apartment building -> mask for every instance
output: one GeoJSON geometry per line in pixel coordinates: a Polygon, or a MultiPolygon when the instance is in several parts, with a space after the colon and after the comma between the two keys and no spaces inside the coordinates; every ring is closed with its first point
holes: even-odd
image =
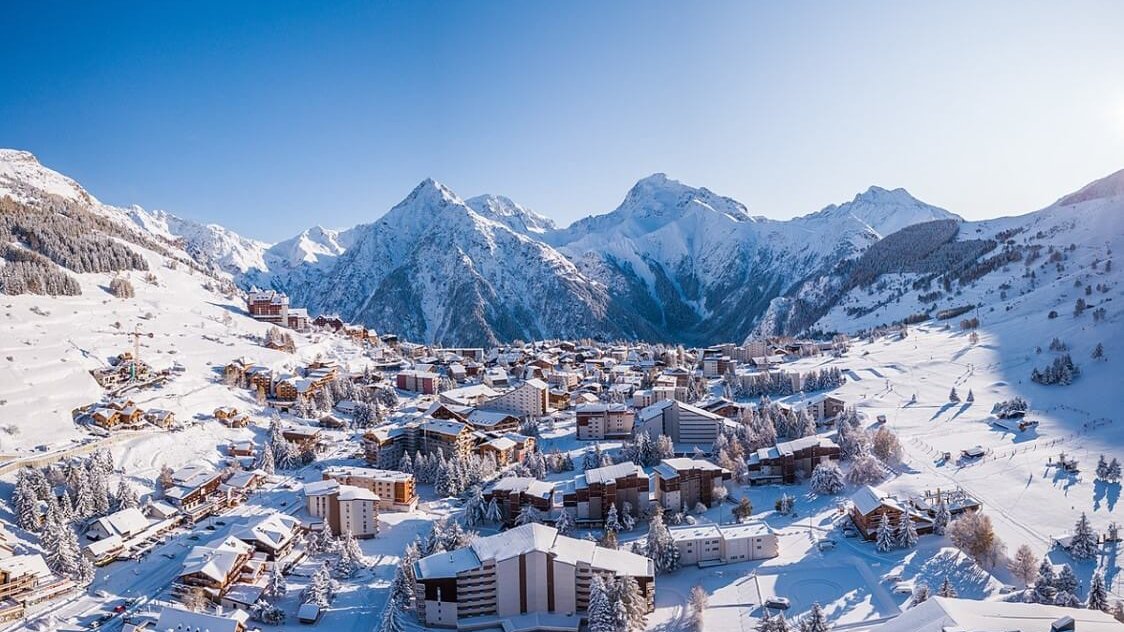
{"type": "Polygon", "coordinates": [[[638,426],[647,431],[654,438],[661,434],[669,436],[675,445],[676,454],[692,454],[697,447],[707,453],[711,450],[723,424],[727,422],[725,418],[686,403],[673,400],[663,400],[641,410],[638,416],[638,426]]]}
{"type": "Polygon", "coordinates": [[[603,403],[577,405],[575,409],[576,419],[576,432],[578,440],[628,439],[632,436],[635,419],[635,413],[623,404],[603,403]]]}
{"type": "Polygon", "coordinates": [[[412,511],[417,507],[418,499],[414,474],[390,470],[346,466],[326,468],[323,472],[323,478],[335,480],[341,484],[366,489],[378,496],[379,509],[391,511],[412,511]]]}
{"type": "Polygon", "coordinates": [[[499,509],[503,522],[508,526],[513,525],[524,507],[530,505],[546,516],[552,511],[554,499],[554,484],[529,477],[506,477],[497,480],[490,484],[484,491],[484,500],[489,503],[495,501],[499,509]]]}
{"type": "Polygon", "coordinates": [[[377,522],[380,503],[380,497],[369,489],[348,485],[343,485],[332,479],[305,484],[307,509],[312,516],[323,520],[324,527],[337,536],[349,532],[356,538],[367,538],[376,535],[379,529],[377,522]]]}
{"type": "Polygon", "coordinates": [[[483,407],[490,409],[512,413],[523,418],[544,416],[551,410],[549,404],[549,387],[546,382],[536,378],[527,380],[520,385],[489,400],[483,407]]]}
{"type": "Polygon", "coordinates": [[[619,514],[623,510],[626,502],[633,508],[633,515],[643,515],[648,511],[650,499],[650,484],[649,477],[640,466],[633,463],[623,463],[615,465],[587,470],[575,478],[572,484],[563,494],[563,504],[579,522],[603,523],[611,507],[616,506],[619,514]]]}
{"type": "Polygon", "coordinates": [[[724,525],[699,525],[673,528],[669,530],[672,538],[680,552],[680,563],[684,565],[694,564],[705,566],[771,558],[779,555],[779,541],[776,533],[763,522],[756,521],[751,523],[724,525]]]}
{"type": "Polygon", "coordinates": [[[704,460],[687,458],[664,459],[654,468],[652,474],[654,478],[653,489],[656,502],[666,509],[673,511],[688,510],[693,509],[699,502],[710,507],[714,500],[713,489],[719,485],[723,485],[733,477],[729,470],[704,460]]]}
{"type": "Polygon", "coordinates": [[[838,445],[829,438],[815,435],[779,443],[772,447],[760,449],[750,454],[746,459],[751,483],[782,483],[791,484],[797,482],[797,477],[809,477],[816,466],[821,463],[841,460],[841,451],[838,445]]]}
{"type": "Polygon", "coordinates": [[[588,608],[589,586],[593,574],[634,577],[651,605],[655,587],[653,560],[637,554],[600,547],[593,542],[559,535],[556,529],[538,524],[527,524],[492,536],[477,538],[468,547],[425,557],[415,563],[418,617],[428,626],[445,627],[470,627],[474,617],[508,619],[530,614],[555,614],[573,619],[573,626],[588,608]]]}

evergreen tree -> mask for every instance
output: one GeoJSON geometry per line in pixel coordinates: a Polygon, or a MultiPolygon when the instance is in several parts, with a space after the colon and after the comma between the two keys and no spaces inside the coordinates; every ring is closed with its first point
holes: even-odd
{"type": "Polygon", "coordinates": [[[669,530],[664,522],[662,508],[658,504],[649,521],[649,531],[647,539],[647,546],[648,556],[654,560],[657,572],[664,573],[676,570],[679,566],[679,551],[671,537],[669,530]]]}
{"type": "Polygon", "coordinates": [[[522,507],[516,519],[516,524],[520,526],[533,523],[542,523],[544,519],[542,512],[530,504],[527,504],[522,507]]]}
{"type": "Polygon", "coordinates": [[[930,597],[930,590],[927,584],[923,583],[918,583],[912,592],[910,605],[914,606],[924,602],[930,597]]]}
{"type": "Polygon", "coordinates": [[[844,476],[838,465],[830,461],[825,463],[821,463],[816,466],[813,472],[810,482],[810,487],[813,492],[822,495],[833,495],[842,491],[845,487],[844,476]]]}
{"type": "Polygon", "coordinates": [[[808,614],[803,617],[799,622],[799,632],[827,632],[830,630],[826,615],[818,602],[814,602],[808,614]]]}
{"type": "Polygon", "coordinates": [[[617,505],[614,503],[609,509],[604,522],[604,527],[606,531],[616,533],[622,529],[618,517],[617,505]]]}
{"type": "Polygon", "coordinates": [[[954,386],[951,390],[949,397],[949,401],[952,403],[959,403],[961,400],[959,396],[955,387],[954,386]]]}
{"type": "Polygon", "coordinates": [[[629,576],[624,576],[617,581],[616,599],[624,606],[627,619],[627,625],[625,629],[629,632],[640,632],[646,628],[646,622],[648,603],[640,588],[639,584],[635,577],[629,576]]]}
{"type": "Polygon", "coordinates": [[[1114,456],[1108,466],[1106,474],[1106,480],[1112,483],[1118,483],[1121,478],[1121,465],[1119,460],[1114,456]]]}
{"type": "Polygon", "coordinates": [[[1109,467],[1104,454],[1100,454],[1095,472],[1097,479],[1107,480],[1109,467]]]}
{"type": "Polygon", "coordinates": [[[600,575],[594,574],[590,582],[588,614],[588,632],[619,632],[616,623],[616,617],[615,608],[608,590],[604,581],[600,575]]]}
{"type": "Polygon", "coordinates": [[[1079,581],[1071,566],[1067,564],[1063,564],[1057,575],[1053,586],[1060,592],[1075,594],[1079,586],[1079,581]]]}
{"type": "Polygon", "coordinates": [[[632,531],[635,527],[636,521],[631,503],[626,500],[621,507],[620,520],[622,530],[626,532],[632,531]]]}
{"type": "Polygon", "coordinates": [[[117,510],[135,508],[139,507],[139,499],[134,488],[123,478],[119,483],[115,497],[115,506],[117,510]]]}
{"type": "Polygon", "coordinates": [[[887,513],[883,512],[878,525],[876,533],[876,547],[878,551],[885,552],[896,548],[896,540],[895,533],[887,513]]]}
{"type": "Polygon", "coordinates": [[[399,620],[399,612],[406,609],[405,606],[400,603],[399,599],[392,594],[385,605],[378,629],[378,632],[403,632],[404,628],[399,620]]]}
{"type": "Polygon", "coordinates": [[[967,396],[966,399],[967,402],[971,403],[975,401],[974,394],[973,392],[970,388],[967,396]]]}
{"type": "Polygon", "coordinates": [[[934,516],[934,533],[942,536],[945,532],[951,519],[951,513],[943,498],[938,501],[934,516]]]}
{"type": "Polygon", "coordinates": [[[499,523],[502,519],[502,515],[494,496],[487,504],[484,515],[486,520],[491,523],[499,523]]]}
{"type": "Polygon", "coordinates": [[[1099,572],[1095,572],[1091,581],[1087,603],[1088,609],[1107,612],[1109,609],[1108,592],[1105,583],[1103,573],[1099,572]]]}
{"type": "Polygon", "coordinates": [[[479,485],[475,485],[470,489],[468,499],[465,504],[464,519],[466,526],[475,526],[485,521],[487,508],[485,500],[481,489],[479,485]]]}
{"type": "Polygon", "coordinates": [[[311,580],[305,589],[302,596],[302,603],[307,603],[315,604],[322,609],[326,609],[330,604],[333,597],[333,587],[329,569],[327,565],[323,565],[316,571],[311,580]]]}
{"type": "Polygon", "coordinates": [[[263,597],[270,603],[275,605],[286,596],[288,589],[287,583],[282,572],[281,566],[279,562],[274,562],[271,567],[270,573],[263,591],[263,597]]]}
{"type": "Polygon", "coordinates": [[[956,597],[957,593],[955,589],[952,585],[948,577],[946,576],[943,581],[937,592],[938,596],[942,597],[951,598],[956,597]]]}
{"type": "Polygon", "coordinates": [[[573,517],[567,508],[563,507],[556,520],[555,527],[560,534],[569,536],[572,533],[576,525],[573,517]]]}
{"type": "Polygon", "coordinates": [[[1055,588],[1056,576],[1053,568],[1048,559],[1044,557],[1039,566],[1038,572],[1034,582],[1034,600],[1039,603],[1052,604],[1057,594],[1057,589],[1055,588]]]}
{"type": "Polygon", "coordinates": [[[913,548],[918,543],[918,534],[913,520],[909,517],[908,512],[901,512],[897,528],[897,544],[899,548],[913,548]]]}
{"type": "Polygon", "coordinates": [[[268,475],[273,475],[276,470],[276,466],[274,458],[274,450],[269,446],[267,445],[262,448],[255,464],[256,468],[261,470],[268,475]]]}
{"type": "Polygon", "coordinates": [[[1098,548],[1098,536],[1091,526],[1085,513],[1082,513],[1075,526],[1070,546],[1070,553],[1075,559],[1082,560],[1087,560],[1092,559],[1096,556],[1098,548]]]}

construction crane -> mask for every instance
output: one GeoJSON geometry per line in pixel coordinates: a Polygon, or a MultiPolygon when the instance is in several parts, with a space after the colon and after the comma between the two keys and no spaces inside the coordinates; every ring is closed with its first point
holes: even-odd
{"type": "Polygon", "coordinates": [[[130,375],[130,382],[136,381],[137,377],[137,367],[140,360],[140,339],[146,336],[150,339],[154,337],[152,332],[141,332],[141,323],[137,323],[132,332],[122,332],[118,331],[110,332],[106,332],[115,335],[133,336],[133,346],[132,357],[129,369],[130,375]]]}

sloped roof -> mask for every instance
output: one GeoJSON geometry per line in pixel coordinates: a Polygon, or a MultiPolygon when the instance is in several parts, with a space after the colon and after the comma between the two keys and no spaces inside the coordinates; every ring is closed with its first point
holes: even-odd
{"type": "Polygon", "coordinates": [[[1124,626],[1102,611],[1033,603],[990,601],[982,601],[954,598],[932,597],[924,602],[907,610],[900,616],[872,628],[872,632],[944,632],[948,630],[969,630],[973,632],[1051,632],[1051,625],[1064,617],[1071,617],[1076,624],[1075,629],[1080,632],[1119,632],[1124,626]]]}

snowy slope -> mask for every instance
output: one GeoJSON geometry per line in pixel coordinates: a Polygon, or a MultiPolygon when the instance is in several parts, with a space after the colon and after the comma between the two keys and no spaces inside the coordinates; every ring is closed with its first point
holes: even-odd
{"type": "Polygon", "coordinates": [[[957,270],[946,271],[951,282],[944,288],[941,275],[912,273],[883,275],[871,284],[847,289],[841,297],[830,292],[840,287],[839,271],[833,270],[810,278],[788,296],[774,301],[759,328],[759,333],[795,332],[805,329],[847,332],[891,323],[925,312],[931,313],[970,304],[980,306],[981,320],[1044,317],[1051,310],[1070,315],[1078,296],[1093,306],[1104,302],[1119,282],[1118,268],[1105,273],[1103,264],[1124,246],[1124,227],[1120,219],[1124,214],[1124,171],[1095,182],[1043,209],[1026,215],[961,224],[955,242],[978,240],[994,244],[992,249],[973,261],[974,266],[986,264],[989,259],[1002,258],[994,269],[959,280],[957,270]],[[821,317],[810,323],[791,318],[787,311],[799,302],[820,303],[826,308],[821,317]],[[1090,286],[1091,294],[1085,295],[1085,286],[1090,286]],[[1109,291],[1096,290],[1098,283],[1109,291]]]}
{"type": "Polygon", "coordinates": [[[464,203],[480,215],[484,217],[504,224],[515,232],[529,236],[540,235],[556,229],[554,221],[520,205],[508,198],[503,196],[487,194],[466,199],[464,203]]]}

